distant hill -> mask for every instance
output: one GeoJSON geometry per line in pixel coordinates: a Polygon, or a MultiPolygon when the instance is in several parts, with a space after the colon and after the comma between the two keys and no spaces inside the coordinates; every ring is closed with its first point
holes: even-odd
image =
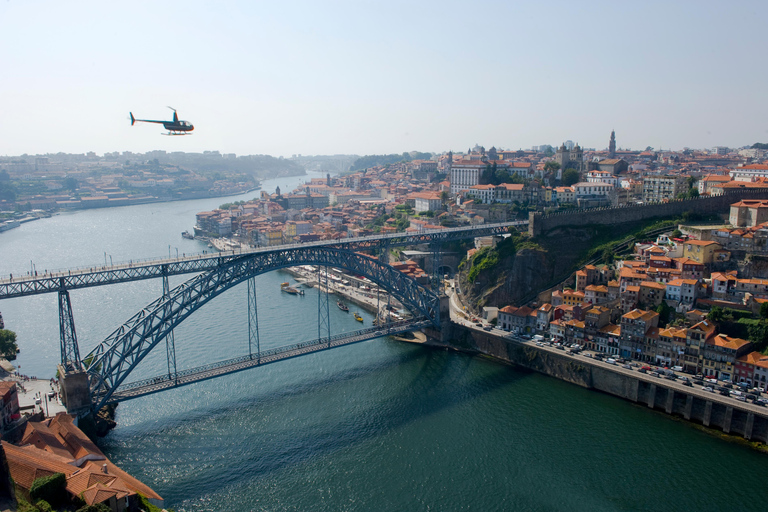
{"type": "Polygon", "coordinates": [[[405,152],[401,154],[377,155],[368,155],[360,157],[354,162],[350,168],[352,172],[376,166],[384,166],[404,161],[407,162],[414,160],[429,160],[434,155],[431,153],[415,152],[405,152]]]}

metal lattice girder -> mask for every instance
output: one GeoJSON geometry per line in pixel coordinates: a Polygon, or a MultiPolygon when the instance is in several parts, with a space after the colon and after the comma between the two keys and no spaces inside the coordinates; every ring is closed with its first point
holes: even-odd
{"type": "Polygon", "coordinates": [[[60,334],[61,356],[61,363],[66,371],[77,371],[81,370],[81,362],[69,293],[66,289],[59,290],[59,312],[60,334]]]}
{"type": "Polygon", "coordinates": [[[100,409],[143,359],[173,328],[206,303],[223,292],[253,276],[286,267],[310,264],[340,268],[352,274],[364,276],[388,291],[419,320],[424,319],[439,327],[439,298],[430,291],[420,286],[415,280],[379,261],[353,252],[334,248],[310,246],[243,255],[224,262],[214,270],[200,274],[170,291],[168,297],[160,297],[140,311],[98,345],[86,358],[89,362],[88,373],[95,408],[100,409]]]}
{"type": "Polygon", "coordinates": [[[412,233],[399,233],[342,239],[333,242],[321,241],[290,245],[211,254],[200,254],[179,258],[161,259],[99,267],[73,269],[36,276],[18,276],[12,280],[8,279],[0,279],[0,300],[10,298],[56,292],[62,287],[69,290],[148,279],[161,278],[165,275],[170,276],[210,271],[222,265],[246,255],[280,252],[290,249],[319,248],[328,247],[353,251],[379,251],[383,248],[446,242],[463,239],[507,233],[510,227],[527,225],[528,221],[511,222],[435,230],[412,233]]]}
{"type": "MultiPolygon", "coordinates": [[[[169,378],[177,373],[175,343],[174,331],[170,329],[166,337],[166,350],[168,373],[169,378]]],[[[169,297],[170,291],[167,274],[163,274],[163,297],[169,297]]]]}
{"type": "Polygon", "coordinates": [[[328,266],[318,266],[318,342],[326,341],[330,344],[331,335],[330,320],[329,297],[329,289],[328,266]]]}
{"type": "Polygon", "coordinates": [[[248,304],[249,345],[249,357],[252,358],[253,354],[253,346],[255,345],[257,357],[257,360],[260,360],[260,342],[258,324],[257,297],[256,290],[255,277],[250,277],[247,282],[248,284],[248,292],[247,296],[248,304]]]}
{"type": "Polygon", "coordinates": [[[441,248],[441,244],[437,243],[432,243],[430,249],[431,247],[433,261],[432,262],[431,287],[434,293],[440,296],[442,293],[442,289],[443,277],[440,273],[440,266],[442,265],[441,248]]]}

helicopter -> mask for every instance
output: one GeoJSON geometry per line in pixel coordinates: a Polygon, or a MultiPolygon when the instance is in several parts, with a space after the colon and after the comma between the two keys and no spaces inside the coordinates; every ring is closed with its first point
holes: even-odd
{"type": "Polygon", "coordinates": [[[172,121],[153,120],[135,119],[132,113],[130,113],[131,125],[133,126],[136,121],[161,124],[170,132],[162,135],[191,135],[190,131],[194,130],[194,126],[189,121],[179,121],[176,110],[172,107],[167,107],[174,112],[172,121]]]}

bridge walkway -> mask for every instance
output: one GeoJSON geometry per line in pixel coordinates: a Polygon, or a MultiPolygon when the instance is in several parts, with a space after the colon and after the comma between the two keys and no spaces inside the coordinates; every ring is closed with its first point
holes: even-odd
{"type": "MultiPolygon", "coordinates": [[[[168,374],[138,381],[120,386],[106,403],[115,403],[194,383],[264,365],[300,356],[356,343],[383,336],[392,335],[425,327],[431,325],[431,321],[427,319],[417,319],[391,323],[378,327],[377,326],[352,332],[334,335],[327,339],[310,341],[264,351],[259,354],[251,354],[181,371],[174,374],[168,374]]],[[[102,396],[96,395],[92,397],[93,403],[100,403],[102,396]]]]}

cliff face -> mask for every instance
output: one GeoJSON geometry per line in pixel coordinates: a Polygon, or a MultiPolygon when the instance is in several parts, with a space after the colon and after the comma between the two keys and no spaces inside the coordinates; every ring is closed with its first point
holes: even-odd
{"type": "Polygon", "coordinates": [[[479,309],[486,305],[497,305],[516,304],[527,295],[534,291],[542,290],[552,281],[555,274],[555,267],[547,251],[539,249],[524,248],[514,254],[500,259],[497,265],[490,269],[479,272],[473,284],[468,282],[466,273],[462,273],[462,288],[471,303],[477,305],[479,309]]]}
{"type": "Polygon", "coordinates": [[[531,295],[549,288],[574,271],[579,260],[592,246],[596,237],[600,235],[600,228],[596,227],[583,227],[559,228],[544,236],[537,237],[535,245],[530,243],[530,239],[517,237],[500,242],[494,251],[498,256],[497,265],[476,272],[475,282],[470,282],[469,274],[473,264],[467,264],[460,274],[461,289],[478,311],[485,305],[502,307],[510,304],[520,306],[525,299],[532,300],[531,295]]]}
{"type": "Polygon", "coordinates": [[[746,254],[744,255],[733,252],[731,256],[731,260],[734,264],[730,265],[739,271],[739,278],[766,278],[768,275],[768,257],[760,255],[750,254],[746,254]]]}

